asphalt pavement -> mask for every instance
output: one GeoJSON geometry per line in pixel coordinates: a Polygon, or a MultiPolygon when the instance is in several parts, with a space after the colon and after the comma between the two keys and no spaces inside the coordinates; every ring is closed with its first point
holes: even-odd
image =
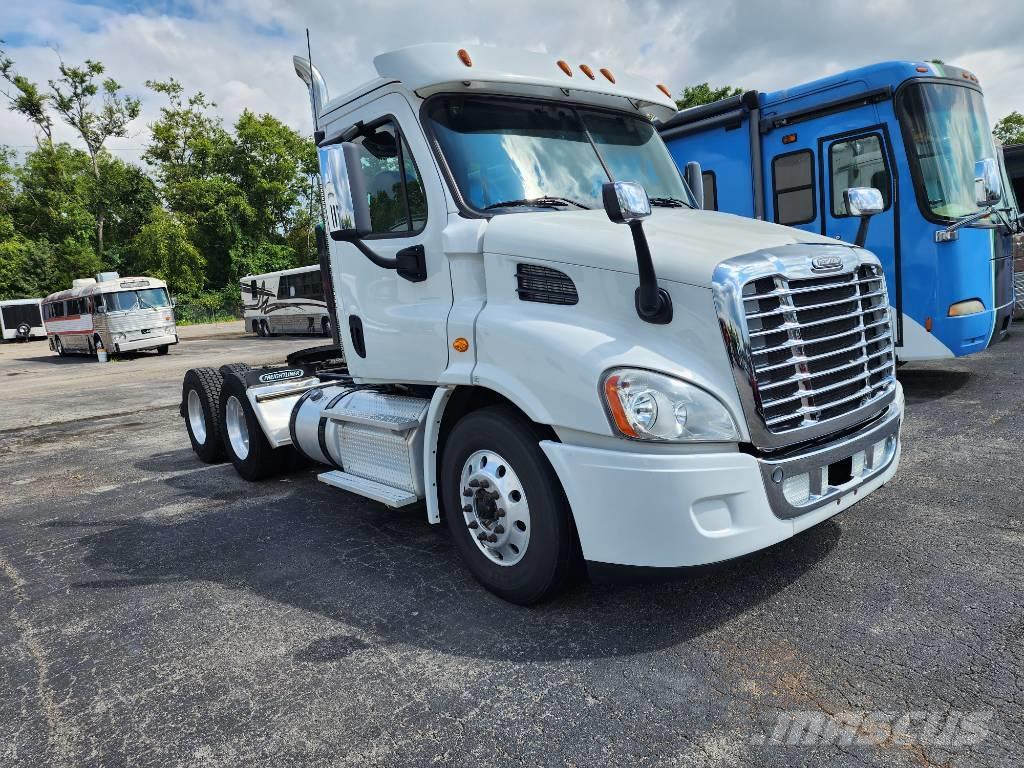
{"type": "Polygon", "coordinates": [[[891,483],[836,518],[757,555],[652,585],[582,584],[539,608],[515,608],[480,589],[462,568],[444,529],[427,524],[422,506],[396,511],[316,483],[313,469],[257,485],[243,482],[228,465],[205,466],[195,459],[175,407],[185,367],[276,359],[309,341],[228,336],[183,342],[166,357],[142,356],[105,366],[83,359],[51,360],[44,344],[0,346],[0,618],[0,766],[310,766],[529,765],[626,766],[1018,766],[1024,763],[1024,588],[1022,332],[1003,343],[971,359],[901,369],[908,404],[901,469],[891,483]],[[815,724],[797,735],[790,724],[815,724]]]}

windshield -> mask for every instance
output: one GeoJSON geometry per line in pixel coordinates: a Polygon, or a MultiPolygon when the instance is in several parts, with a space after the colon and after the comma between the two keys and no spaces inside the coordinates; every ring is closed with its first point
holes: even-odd
{"type": "Polygon", "coordinates": [[[665,146],[650,122],[624,114],[585,109],[553,103],[478,97],[444,97],[431,102],[427,116],[457,186],[467,204],[478,210],[499,207],[503,203],[543,200],[538,207],[572,206],[602,208],[601,185],[610,180],[636,181],[643,185],[651,198],[675,199],[693,207],[693,199],[665,146]]]}
{"type": "Polygon", "coordinates": [[[974,182],[975,163],[979,160],[997,157],[981,93],[970,88],[940,83],[915,83],[900,94],[898,106],[918,197],[926,212],[937,218],[954,220],[977,211],[974,182]]]}
{"type": "Polygon", "coordinates": [[[170,306],[170,302],[165,288],[151,288],[149,289],[133,290],[109,293],[103,295],[105,305],[108,311],[128,311],[136,309],[141,309],[161,308],[170,306]]]}

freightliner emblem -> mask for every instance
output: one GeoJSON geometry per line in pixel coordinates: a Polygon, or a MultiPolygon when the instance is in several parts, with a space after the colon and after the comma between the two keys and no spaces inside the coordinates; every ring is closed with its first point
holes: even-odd
{"type": "Polygon", "coordinates": [[[842,268],[843,262],[841,256],[827,255],[815,257],[812,261],[811,267],[812,271],[818,272],[833,271],[842,268]]]}
{"type": "Polygon", "coordinates": [[[304,377],[304,371],[301,369],[287,369],[263,374],[259,378],[260,383],[271,383],[304,377]]]}

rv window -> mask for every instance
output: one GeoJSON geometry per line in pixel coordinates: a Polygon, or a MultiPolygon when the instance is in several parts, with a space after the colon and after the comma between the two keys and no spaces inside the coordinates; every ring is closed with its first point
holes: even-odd
{"type": "Polygon", "coordinates": [[[286,275],[280,277],[279,282],[277,296],[278,299],[290,298],[289,288],[291,284],[291,276],[286,275]]]}
{"type": "Polygon", "coordinates": [[[774,222],[789,225],[809,223],[816,218],[814,195],[813,154],[808,149],[777,156],[772,160],[772,170],[774,194],[774,222]]]}
{"type": "Polygon", "coordinates": [[[372,234],[406,234],[422,231],[426,221],[426,206],[425,193],[414,160],[404,139],[398,140],[399,134],[393,122],[385,122],[353,141],[360,149],[360,166],[363,173],[369,199],[372,234]]]}
{"type": "Polygon", "coordinates": [[[704,210],[718,210],[717,190],[716,177],[714,171],[704,171],[701,176],[703,192],[704,206],[704,210]]]}
{"type": "Polygon", "coordinates": [[[836,142],[831,145],[829,156],[832,188],[831,192],[833,216],[843,217],[848,215],[843,194],[846,189],[853,187],[875,187],[882,193],[885,209],[889,207],[891,196],[891,186],[889,170],[881,138],[878,134],[874,134],[836,142]]]}
{"type": "Polygon", "coordinates": [[[251,296],[255,298],[257,295],[257,284],[255,280],[250,280],[250,292],[251,296]]]}

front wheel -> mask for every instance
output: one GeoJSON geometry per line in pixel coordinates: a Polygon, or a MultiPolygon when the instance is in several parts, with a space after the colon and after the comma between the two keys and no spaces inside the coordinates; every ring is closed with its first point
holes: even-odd
{"type": "Polygon", "coordinates": [[[59,336],[54,338],[53,349],[59,357],[63,357],[66,354],[59,336]]]}
{"type": "Polygon", "coordinates": [[[455,425],[444,448],[441,471],[443,504],[447,522],[459,553],[476,579],[492,592],[511,602],[523,605],[535,604],[557,592],[576,569],[579,557],[568,503],[555,472],[540,449],[538,436],[528,422],[507,406],[494,406],[470,413],[455,425]]]}

